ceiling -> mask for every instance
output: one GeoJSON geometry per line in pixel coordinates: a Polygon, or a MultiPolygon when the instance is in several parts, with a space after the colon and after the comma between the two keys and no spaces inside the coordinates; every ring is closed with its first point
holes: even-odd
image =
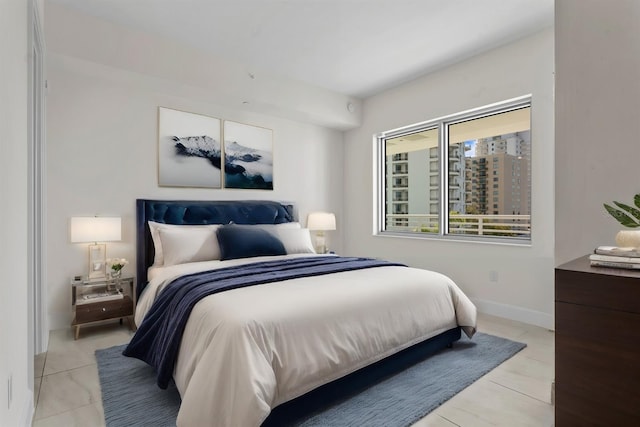
{"type": "Polygon", "coordinates": [[[531,34],[553,25],[554,0],[48,0],[112,22],[169,38],[225,59],[242,63],[255,74],[265,71],[301,81],[347,95],[365,98],[402,83],[472,56],[531,34]]]}

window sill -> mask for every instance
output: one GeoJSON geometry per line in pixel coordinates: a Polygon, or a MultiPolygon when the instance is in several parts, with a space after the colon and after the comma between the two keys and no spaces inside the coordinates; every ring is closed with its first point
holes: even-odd
{"type": "Polygon", "coordinates": [[[449,235],[443,236],[434,234],[418,233],[410,233],[378,232],[373,234],[373,237],[394,238],[435,241],[446,242],[461,243],[484,244],[505,246],[518,247],[531,247],[532,243],[531,240],[518,239],[507,239],[489,238],[477,236],[472,237],[468,236],[449,235]]]}

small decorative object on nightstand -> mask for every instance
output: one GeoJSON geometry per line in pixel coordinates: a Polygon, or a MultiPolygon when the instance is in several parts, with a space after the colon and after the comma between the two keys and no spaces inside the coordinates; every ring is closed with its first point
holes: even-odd
{"type": "Polygon", "coordinates": [[[123,275],[123,269],[129,262],[124,258],[112,258],[107,259],[107,264],[110,268],[109,277],[113,280],[115,280],[116,285],[120,288],[120,281],[123,275]]]}
{"type": "Polygon", "coordinates": [[[615,207],[605,204],[604,205],[607,212],[623,226],[627,228],[626,229],[619,231],[615,237],[616,245],[619,247],[640,248],[640,194],[636,194],[633,200],[634,206],[615,201],[613,203],[615,207]]]}
{"type": "Polygon", "coordinates": [[[122,277],[117,280],[111,279],[90,280],[72,281],[72,305],[74,317],[71,325],[74,329],[74,338],[78,339],[81,326],[103,321],[119,319],[121,324],[123,318],[127,318],[131,329],[136,329],[133,317],[135,308],[135,279],[131,277],[122,277]]]}

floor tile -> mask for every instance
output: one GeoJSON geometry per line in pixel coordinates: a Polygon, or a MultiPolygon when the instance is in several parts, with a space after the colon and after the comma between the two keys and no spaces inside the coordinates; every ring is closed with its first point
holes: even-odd
{"type": "Polygon", "coordinates": [[[39,419],[56,415],[94,403],[101,402],[101,394],[96,364],[90,365],[50,375],[45,375],[42,379],[42,383],[40,389],[40,393],[34,419],[39,419]]]}
{"type": "Polygon", "coordinates": [[[485,377],[493,382],[526,395],[539,400],[543,402],[550,403],[550,396],[551,386],[554,376],[553,366],[534,359],[531,359],[522,355],[518,355],[508,360],[492,371],[488,373],[485,377]]]}
{"type": "Polygon", "coordinates": [[[96,349],[100,349],[122,344],[130,341],[132,333],[125,325],[120,325],[117,323],[108,323],[85,328],[87,330],[81,330],[81,334],[79,340],[74,340],[72,331],[70,328],[52,331],[50,335],[49,347],[44,368],[44,375],[48,375],[96,363],[94,353],[96,349]]]}
{"type": "Polygon", "coordinates": [[[449,421],[438,414],[433,412],[428,415],[410,427],[456,427],[457,425],[449,421]]]}
{"type": "Polygon", "coordinates": [[[46,358],[47,353],[43,353],[36,355],[34,359],[34,378],[38,378],[42,377],[46,358]]]}
{"type": "Polygon", "coordinates": [[[519,340],[527,343],[528,344],[534,344],[542,346],[553,346],[555,339],[555,332],[546,329],[530,326],[528,326],[526,332],[522,335],[518,337],[519,340]]]}
{"type": "Polygon", "coordinates": [[[526,343],[527,347],[435,410],[416,425],[423,427],[423,422],[438,425],[443,422],[445,426],[455,425],[461,427],[504,426],[553,426],[553,407],[548,403],[550,399],[550,387],[554,370],[554,333],[543,328],[493,316],[479,313],[478,320],[478,331],[526,343]]]}
{"type": "Polygon", "coordinates": [[[528,426],[535,427],[552,425],[553,419],[553,409],[551,405],[509,389],[483,378],[473,384],[437,409],[436,413],[459,426],[480,427],[490,426],[523,427],[528,426]]]}
{"type": "Polygon", "coordinates": [[[40,390],[40,388],[42,381],[42,377],[39,377],[34,379],[34,398],[33,396],[34,407],[37,407],[40,390]]]}
{"type": "Polygon", "coordinates": [[[527,325],[517,322],[484,314],[479,314],[477,323],[479,331],[485,333],[506,338],[513,340],[516,340],[527,332],[527,325]]]}
{"type": "Polygon", "coordinates": [[[105,424],[103,411],[101,406],[96,403],[88,405],[45,418],[34,420],[33,427],[103,427],[105,424]]]}
{"type": "MultiPolygon", "coordinates": [[[[95,359],[91,355],[81,351],[74,350],[76,351],[67,352],[63,352],[52,350],[48,356],[47,362],[45,366],[44,373],[45,377],[89,365],[95,363],[95,359]]],[[[74,347],[71,343],[69,347],[74,347]]]]}

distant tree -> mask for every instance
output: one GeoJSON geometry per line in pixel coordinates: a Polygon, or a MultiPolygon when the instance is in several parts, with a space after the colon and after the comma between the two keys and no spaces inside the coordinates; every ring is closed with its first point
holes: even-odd
{"type": "Polygon", "coordinates": [[[470,215],[476,215],[480,214],[479,210],[476,204],[471,204],[466,207],[466,213],[470,215]]]}

